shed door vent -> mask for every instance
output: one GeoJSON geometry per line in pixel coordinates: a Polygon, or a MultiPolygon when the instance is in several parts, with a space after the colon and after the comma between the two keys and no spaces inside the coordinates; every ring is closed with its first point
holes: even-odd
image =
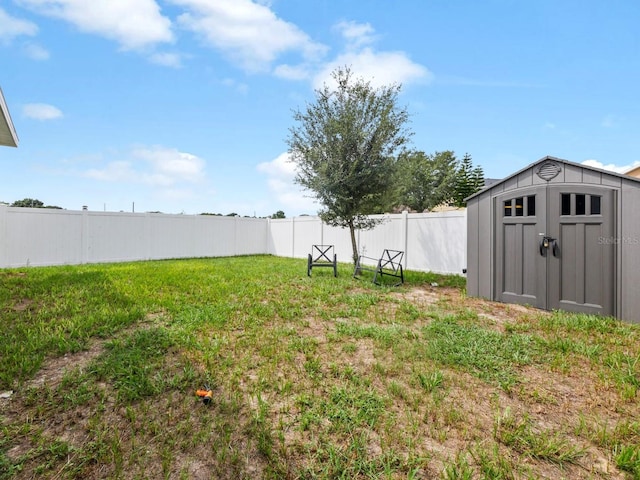
{"type": "Polygon", "coordinates": [[[536,174],[541,178],[546,181],[550,180],[557,176],[561,171],[561,167],[557,163],[548,161],[544,163],[537,168],[536,174]]]}

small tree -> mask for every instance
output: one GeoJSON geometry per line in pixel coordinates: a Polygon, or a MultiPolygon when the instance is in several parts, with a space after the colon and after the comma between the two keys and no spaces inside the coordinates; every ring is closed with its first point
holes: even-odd
{"type": "Polygon", "coordinates": [[[419,212],[431,209],[439,205],[452,203],[454,195],[458,162],[453,151],[438,152],[428,155],[420,151],[410,151],[400,156],[398,162],[397,179],[396,183],[398,191],[395,201],[395,206],[402,205],[419,212]]]}
{"type": "Polygon", "coordinates": [[[467,153],[463,159],[458,170],[457,175],[455,189],[454,204],[458,207],[466,207],[465,199],[483,188],[484,184],[484,173],[481,166],[473,167],[471,156],[467,153]]]}
{"type": "Polygon", "coordinates": [[[285,213],[284,211],[280,210],[277,211],[268,218],[277,219],[282,219],[286,218],[285,213]]]}
{"type": "Polygon", "coordinates": [[[368,81],[353,78],[350,68],[339,68],[331,74],[337,85],[333,90],[326,84],[316,91],[315,102],[307,105],[306,110],[294,112],[294,120],[299,124],[291,129],[287,140],[291,159],[297,166],[296,182],[310,190],[322,207],[319,213],[321,219],[329,225],[349,228],[352,245],[354,264],[358,256],[355,229],[369,229],[380,223],[381,219],[373,219],[367,216],[379,212],[392,185],[396,157],[408,141],[411,133],[407,128],[408,116],[406,109],[397,107],[400,85],[393,85],[374,88],[368,81]]]}

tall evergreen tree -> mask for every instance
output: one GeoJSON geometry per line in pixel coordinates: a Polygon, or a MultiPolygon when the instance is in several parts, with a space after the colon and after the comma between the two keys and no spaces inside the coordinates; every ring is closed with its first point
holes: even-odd
{"type": "Polygon", "coordinates": [[[455,206],[460,207],[465,207],[466,205],[465,199],[483,188],[484,184],[484,172],[480,166],[474,167],[471,156],[467,153],[466,153],[461,162],[456,177],[454,199],[453,198],[455,206]]]}

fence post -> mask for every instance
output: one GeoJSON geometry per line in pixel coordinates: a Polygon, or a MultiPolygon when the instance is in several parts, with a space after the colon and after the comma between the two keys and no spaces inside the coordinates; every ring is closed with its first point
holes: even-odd
{"type": "Polygon", "coordinates": [[[7,205],[0,205],[0,268],[4,268],[8,266],[7,241],[7,205]]]}
{"type": "Polygon", "coordinates": [[[406,270],[408,263],[408,258],[409,254],[408,247],[408,223],[409,219],[407,210],[403,210],[401,220],[402,218],[402,229],[404,250],[405,254],[404,255],[404,267],[406,270]]]}
{"type": "Polygon", "coordinates": [[[295,217],[292,217],[292,224],[291,222],[292,227],[291,231],[292,239],[291,246],[292,244],[291,258],[295,258],[295,217]]]}
{"type": "Polygon", "coordinates": [[[81,212],[81,243],[81,264],[85,264],[88,263],[88,230],[88,211],[85,207],[81,212]]]}
{"type": "Polygon", "coordinates": [[[238,217],[237,215],[233,217],[234,219],[234,237],[233,248],[234,256],[237,256],[237,252],[238,246],[237,248],[238,234],[238,217]]]}

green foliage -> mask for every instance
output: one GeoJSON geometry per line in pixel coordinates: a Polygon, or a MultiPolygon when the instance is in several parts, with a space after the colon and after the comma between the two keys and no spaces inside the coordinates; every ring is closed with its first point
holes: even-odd
{"type": "Polygon", "coordinates": [[[468,462],[466,455],[460,452],[453,461],[446,465],[442,473],[442,480],[472,480],[474,477],[474,473],[468,462]]]}
{"type": "Polygon", "coordinates": [[[632,474],[634,479],[640,479],[640,447],[636,445],[619,445],[614,448],[614,456],[617,467],[632,474]]]}
{"type": "Polygon", "coordinates": [[[118,392],[118,398],[126,402],[161,393],[165,386],[160,378],[155,375],[159,365],[173,343],[165,329],[153,328],[146,330],[139,330],[123,341],[115,340],[108,343],[106,355],[94,364],[91,370],[99,379],[111,381],[118,392]]]}
{"type": "Polygon", "coordinates": [[[277,219],[282,219],[286,218],[285,213],[284,211],[280,210],[277,211],[268,218],[277,219]]]}
{"type": "Polygon", "coordinates": [[[432,393],[438,389],[441,388],[444,381],[444,374],[439,370],[435,370],[427,374],[418,373],[418,380],[421,387],[428,393],[432,393]]]}
{"type": "Polygon", "coordinates": [[[13,202],[10,206],[13,207],[19,207],[40,208],[61,209],[61,207],[55,206],[50,206],[46,205],[41,201],[37,199],[27,198],[13,202]]]}
{"type": "Polygon", "coordinates": [[[397,189],[396,196],[393,202],[396,206],[401,205],[419,212],[430,210],[439,205],[452,203],[457,180],[458,162],[453,151],[438,152],[428,155],[420,151],[411,151],[402,154],[398,160],[395,185],[397,189]]]}
{"type": "Polygon", "coordinates": [[[517,381],[515,366],[531,364],[538,353],[538,349],[533,338],[527,335],[505,335],[498,332],[491,331],[472,324],[467,325],[460,323],[454,318],[446,318],[441,320],[437,320],[424,329],[424,333],[427,340],[426,352],[429,357],[445,364],[465,369],[482,379],[492,382],[496,382],[503,388],[509,390],[517,381]]]}
{"type": "Polygon", "coordinates": [[[297,167],[296,181],[311,192],[321,205],[320,217],[331,226],[349,227],[351,233],[354,263],[357,257],[357,247],[354,233],[355,229],[371,229],[382,220],[369,218],[371,214],[380,213],[380,207],[392,187],[397,153],[403,149],[411,134],[407,129],[408,115],[407,110],[398,107],[399,84],[375,88],[364,79],[354,79],[350,68],[339,68],[331,74],[337,85],[335,89],[325,84],[323,88],[316,91],[315,102],[307,105],[306,110],[293,112],[297,125],[291,128],[287,141],[291,158],[297,167]]]}
{"type": "Polygon", "coordinates": [[[527,415],[517,419],[508,409],[497,418],[494,427],[494,433],[495,439],[518,452],[534,457],[560,464],[565,463],[574,463],[581,457],[585,455],[585,449],[575,445],[563,435],[558,432],[554,433],[546,430],[538,430],[534,429],[532,422],[527,415]]]}
{"type": "Polygon", "coordinates": [[[21,207],[40,208],[44,208],[44,203],[41,201],[37,199],[27,198],[13,202],[10,206],[15,207],[21,207]]]}
{"type": "Polygon", "coordinates": [[[465,198],[469,197],[484,187],[484,172],[480,166],[474,167],[471,156],[467,153],[464,157],[458,169],[455,186],[454,201],[455,206],[462,207],[466,206],[465,198]]]}
{"type": "Polygon", "coordinates": [[[331,391],[326,399],[320,399],[313,397],[303,398],[298,401],[302,411],[302,428],[308,428],[313,424],[327,424],[330,431],[338,431],[351,433],[366,426],[371,427],[376,425],[386,406],[387,400],[372,391],[353,387],[347,388],[335,388],[331,391]]]}

